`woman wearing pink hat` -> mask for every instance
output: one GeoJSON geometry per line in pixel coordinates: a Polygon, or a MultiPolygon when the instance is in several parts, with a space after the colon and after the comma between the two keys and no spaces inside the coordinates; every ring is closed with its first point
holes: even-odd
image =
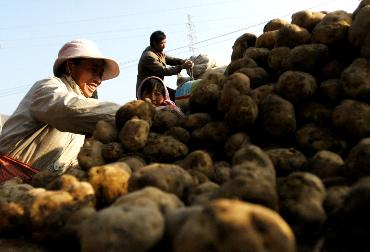
{"type": "Polygon", "coordinates": [[[39,171],[44,170],[60,174],[77,165],[77,156],[84,141],[84,135],[91,135],[98,120],[114,120],[115,114],[121,105],[109,102],[104,102],[91,98],[94,92],[102,81],[114,78],[119,75],[119,64],[113,59],[104,57],[94,42],[87,40],[74,40],[65,44],[60,50],[53,67],[54,77],[46,78],[35,83],[22,100],[15,111],[4,125],[0,137],[0,182],[7,180],[15,176],[20,177],[28,183],[33,175],[39,171]]]}

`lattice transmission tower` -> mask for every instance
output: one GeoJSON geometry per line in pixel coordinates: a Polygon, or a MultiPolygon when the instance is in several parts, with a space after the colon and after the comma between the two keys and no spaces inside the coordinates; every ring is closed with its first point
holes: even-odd
{"type": "Polygon", "coordinates": [[[196,34],[194,24],[192,23],[190,14],[187,14],[187,16],[188,22],[186,23],[188,30],[188,36],[187,34],[189,44],[188,46],[190,54],[191,55],[198,55],[198,50],[196,46],[196,34]]]}

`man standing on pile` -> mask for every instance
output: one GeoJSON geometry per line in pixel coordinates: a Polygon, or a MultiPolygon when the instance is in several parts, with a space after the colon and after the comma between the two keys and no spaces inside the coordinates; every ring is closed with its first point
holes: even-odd
{"type": "MultiPolygon", "coordinates": [[[[163,51],[166,45],[166,34],[162,31],[156,31],[151,34],[150,39],[150,45],[143,52],[139,61],[138,66],[138,71],[136,88],[136,92],[141,82],[146,78],[152,76],[156,76],[163,80],[165,75],[166,76],[176,75],[180,73],[182,69],[191,69],[194,65],[192,61],[173,57],[166,55],[163,51]]],[[[171,100],[174,100],[175,90],[168,88],[170,95],[171,100]]]]}

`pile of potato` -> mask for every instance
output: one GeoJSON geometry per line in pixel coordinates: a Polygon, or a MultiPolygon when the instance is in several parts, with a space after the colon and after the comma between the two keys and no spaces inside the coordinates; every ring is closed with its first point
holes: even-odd
{"type": "Polygon", "coordinates": [[[71,170],[59,177],[43,172],[35,175],[31,184],[25,184],[17,177],[0,185],[0,237],[23,237],[46,246],[37,251],[54,251],[67,248],[72,251],[174,251],[178,252],[235,251],[369,251],[370,213],[370,0],[363,0],[352,14],[343,11],[327,12],[301,11],[292,15],[291,23],[278,19],[270,20],[259,37],[247,32],[235,41],[231,61],[224,74],[208,71],[201,76],[201,81],[189,99],[189,112],[184,118],[169,110],[157,110],[147,101],[135,100],[124,105],[116,112],[116,122],[99,121],[92,137],[86,140],[78,157],[80,169],[71,170]]]}

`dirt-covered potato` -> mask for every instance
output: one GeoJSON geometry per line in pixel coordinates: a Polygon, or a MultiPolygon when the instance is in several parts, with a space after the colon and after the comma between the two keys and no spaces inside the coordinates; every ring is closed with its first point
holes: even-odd
{"type": "Polygon", "coordinates": [[[347,66],[347,62],[346,64],[343,60],[341,60],[334,58],[335,59],[328,60],[319,70],[320,77],[324,80],[335,79],[339,79],[343,71],[347,66]]]}
{"type": "Polygon", "coordinates": [[[192,94],[189,99],[189,109],[191,113],[201,112],[208,113],[212,114],[217,112],[217,105],[220,95],[220,90],[218,84],[208,83],[201,81],[198,85],[192,92],[192,94]]]}
{"type": "Polygon", "coordinates": [[[215,170],[214,181],[220,185],[221,185],[230,179],[231,168],[231,164],[227,162],[223,161],[219,161],[221,162],[215,162],[214,165],[215,170]]]}
{"type": "Polygon", "coordinates": [[[109,205],[113,202],[119,197],[127,193],[128,193],[128,182],[130,177],[131,171],[130,167],[126,163],[122,162],[114,162],[116,163],[111,163],[100,166],[96,166],[90,169],[88,173],[88,181],[94,189],[97,200],[98,207],[109,205]]]}
{"type": "Polygon", "coordinates": [[[155,107],[150,103],[146,101],[142,100],[133,100],[120,107],[118,111],[116,113],[116,126],[118,131],[120,131],[127,121],[133,118],[138,118],[147,121],[151,126],[156,111],[155,107]]]}
{"type": "Polygon", "coordinates": [[[344,92],[349,96],[355,99],[364,101],[368,103],[370,100],[370,60],[363,58],[359,58],[354,60],[351,65],[344,70],[340,78],[344,92]]]}
{"type": "Polygon", "coordinates": [[[262,85],[269,83],[271,78],[270,77],[269,73],[263,68],[261,67],[244,67],[239,69],[236,71],[244,74],[249,77],[250,80],[250,84],[251,88],[256,88],[262,85]]]}
{"type": "Polygon", "coordinates": [[[250,90],[250,81],[249,77],[244,74],[236,72],[227,77],[225,80],[223,88],[221,91],[220,97],[218,103],[218,110],[222,112],[224,112],[228,111],[234,98],[242,94],[247,94],[250,90]]]}
{"type": "Polygon", "coordinates": [[[234,177],[222,184],[218,190],[212,190],[214,191],[207,196],[211,199],[227,198],[232,199],[238,199],[247,202],[252,203],[259,204],[274,210],[278,210],[278,198],[276,189],[275,184],[261,176],[252,173],[251,171],[249,174],[245,174],[234,177]]]}
{"type": "Polygon", "coordinates": [[[259,118],[263,131],[267,133],[271,137],[278,140],[281,139],[287,139],[291,137],[295,133],[297,126],[294,107],[292,103],[288,100],[284,99],[278,95],[270,94],[265,97],[259,104],[259,118]]]}
{"type": "Polygon", "coordinates": [[[210,196],[220,187],[219,185],[213,182],[209,181],[207,181],[189,189],[189,191],[187,195],[187,204],[192,206],[193,205],[203,205],[207,204],[210,200],[210,196]]]}
{"type": "Polygon", "coordinates": [[[256,35],[249,33],[245,33],[236,39],[232,47],[231,61],[238,59],[243,57],[244,53],[247,48],[252,47],[255,45],[256,39],[256,35]]]}
{"type": "Polygon", "coordinates": [[[171,136],[176,139],[185,144],[187,144],[189,141],[191,137],[189,131],[182,127],[176,126],[170,128],[164,132],[164,135],[171,136]]]}
{"type": "Polygon", "coordinates": [[[304,154],[298,150],[293,148],[276,148],[272,149],[265,150],[265,151],[269,156],[272,161],[276,171],[276,175],[279,177],[284,176],[286,176],[295,171],[300,171],[303,166],[307,160],[304,154]]]}
{"type": "Polygon", "coordinates": [[[162,133],[165,131],[181,124],[181,120],[183,119],[176,111],[163,109],[158,111],[157,111],[155,117],[154,115],[153,123],[151,129],[151,130],[155,132],[162,133]]]}
{"type": "Polygon", "coordinates": [[[304,238],[317,238],[320,234],[322,226],[326,218],[326,214],[323,208],[323,204],[326,194],[326,190],[321,180],[316,176],[307,172],[294,172],[285,177],[280,179],[278,184],[279,202],[279,212],[292,228],[296,236],[299,240],[304,238]]]}
{"type": "Polygon", "coordinates": [[[260,176],[265,178],[273,184],[275,185],[276,179],[276,174],[275,169],[271,160],[267,153],[263,151],[259,146],[248,144],[241,147],[234,155],[232,161],[231,177],[244,176],[250,176],[249,174],[253,174],[251,176],[260,176]]]}
{"type": "Polygon", "coordinates": [[[362,1],[354,16],[353,22],[349,29],[348,34],[348,38],[352,45],[353,45],[359,49],[362,45],[364,40],[367,36],[369,34],[370,14],[370,4],[364,5],[364,3],[362,3],[367,1],[362,1]]]}
{"type": "Polygon", "coordinates": [[[127,121],[121,130],[119,134],[119,139],[122,144],[124,148],[130,152],[134,152],[139,150],[143,148],[148,140],[148,136],[150,131],[150,126],[148,122],[144,120],[135,118],[127,121]]]}
{"type": "Polygon", "coordinates": [[[278,34],[279,30],[273,30],[271,31],[267,31],[258,36],[256,42],[255,47],[262,48],[272,49],[275,47],[278,34]]]}
{"type": "Polygon", "coordinates": [[[350,190],[350,187],[346,185],[341,185],[343,186],[333,186],[326,189],[326,196],[323,203],[323,206],[327,214],[328,218],[330,218],[330,215],[333,214],[342,206],[344,199],[350,190]]]}
{"type": "Polygon", "coordinates": [[[286,25],[290,23],[289,22],[285,20],[277,18],[278,19],[273,19],[266,23],[263,29],[264,34],[265,33],[271,31],[277,30],[286,25]]]}
{"type": "Polygon", "coordinates": [[[152,201],[158,208],[163,215],[165,215],[177,209],[184,207],[183,203],[175,194],[169,193],[152,186],[148,186],[141,189],[122,196],[117,199],[111,206],[123,206],[127,205],[132,206],[143,206],[147,205],[148,200],[152,201]]]}
{"type": "Polygon", "coordinates": [[[175,163],[180,166],[186,170],[195,170],[200,172],[204,174],[209,178],[213,178],[215,173],[214,168],[213,161],[211,157],[207,152],[201,150],[197,150],[188,154],[183,160],[179,160],[179,161],[175,163]]]}
{"type": "Polygon", "coordinates": [[[95,166],[104,165],[106,162],[103,157],[102,153],[103,143],[92,138],[88,138],[86,139],[85,139],[84,143],[79,152],[77,158],[79,164],[82,169],[86,171],[90,169],[91,167],[95,166]]]}
{"type": "Polygon", "coordinates": [[[296,46],[305,44],[309,42],[311,37],[311,36],[310,32],[306,30],[306,29],[294,24],[287,24],[283,26],[277,31],[275,46],[276,47],[286,46],[292,48],[296,46]]]}
{"type": "Polygon", "coordinates": [[[252,58],[258,65],[259,66],[265,68],[268,66],[267,61],[268,56],[270,51],[269,49],[265,48],[249,47],[249,48],[245,50],[244,55],[245,56],[252,58]]]}
{"type": "Polygon", "coordinates": [[[58,177],[59,177],[59,175],[53,172],[49,171],[45,170],[47,171],[41,171],[37,173],[33,176],[31,181],[30,183],[33,187],[38,188],[36,187],[45,188],[46,186],[46,185],[58,177]]]}
{"type": "Polygon", "coordinates": [[[124,247],[124,251],[131,252],[143,252],[148,251],[157,243],[158,243],[163,235],[165,225],[163,216],[157,208],[152,207],[124,206],[109,207],[97,212],[89,217],[83,224],[81,228],[80,243],[82,252],[121,251],[124,247]]]}
{"type": "Polygon", "coordinates": [[[296,114],[297,120],[299,125],[303,125],[309,123],[314,123],[318,125],[329,126],[331,126],[332,116],[332,109],[329,108],[320,103],[312,101],[308,102],[301,103],[297,108],[296,106],[296,114]]]}
{"type": "Polygon", "coordinates": [[[336,105],[341,102],[340,101],[344,100],[345,94],[339,79],[329,79],[322,82],[321,83],[318,90],[318,94],[320,102],[324,104],[335,105],[336,105]]]}
{"type": "Polygon", "coordinates": [[[292,15],[292,22],[290,23],[297,25],[306,29],[309,31],[313,31],[311,30],[324,18],[325,14],[321,12],[315,12],[307,10],[303,10],[298,12],[297,12],[292,15]]]}
{"type": "Polygon", "coordinates": [[[344,192],[344,197],[343,202],[336,211],[336,213],[331,215],[327,222],[328,230],[325,235],[325,244],[324,249],[330,249],[330,251],[360,251],[368,247],[368,235],[370,232],[370,225],[368,215],[370,208],[369,200],[370,196],[370,177],[366,176],[361,179],[350,188],[348,192],[344,192]]]}
{"type": "Polygon", "coordinates": [[[293,70],[312,73],[319,70],[327,60],[329,56],[329,50],[327,46],[323,44],[306,44],[297,46],[290,50],[288,54],[284,57],[281,64],[283,69],[288,70],[293,70]]]}
{"type": "Polygon", "coordinates": [[[347,146],[347,143],[339,136],[329,128],[320,126],[313,124],[307,124],[300,128],[296,130],[296,142],[300,149],[304,150],[307,154],[315,153],[322,150],[327,150],[332,151],[336,153],[343,153],[347,146]]]}
{"type": "Polygon", "coordinates": [[[277,47],[270,50],[267,61],[268,61],[268,65],[271,69],[276,70],[278,70],[282,68],[282,63],[286,55],[288,55],[291,49],[288,47],[277,47]]]}
{"type": "Polygon", "coordinates": [[[238,130],[245,130],[249,127],[256,121],[258,114],[258,106],[249,95],[241,95],[234,97],[231,103],[229,110],[225,114],[224,120],[231,129],[238,130]]]}
{"type": "Polygon", "coordinates": [[[310,74],[305,72],[297,71],[285,71],[279,78],[276,85],[275,89],[278,94],[284,98],[292,102],[292,103],[296,103],[312,97],[316,91],[317,87],[316,79],[310,74]]]}
{"type": "Polygon", "coordinates": [[[124,150],[122,144],[118,142],[109,142],[111,143],[104,144],[102,147],[102,155],[104,159],[108,162],[113,162],[117,160],[123,156],[124,150]]]}
{"type": "Polygon", "coordinates": [[[182,124],[184,128],[190,130],[188,131],[192,131],[197,128],[200,128],[212,120],[211,116],[207,113],[194,113],[187,115],[182,124]]]}
{"type": "Polygon", "coordinates": [[[188,147],[184,144],[171,136],[167,136],[159,134],[154,133],[150,133],[148,139],[147,143],[143,149],[143,154],[149,156],[153,160],[161,162],[168,162],[177,160],[183,158],[188,152],[188,147]]]}
{"type": "Polygon", "coordinates": [[[204,207],[201,212],[196,212],[188,218],[177,234],[174,244],[174,252],[198,252],[231,251],[237,252],[246,251],[257,251],[292,252],[296,251],[295,237],[291,229],[287,224],[276,212],[262,206],[243,202],[236,200],[221,199],[212,201],[204,207]]]}
{"type": "Polygon", "coordinates": [[[99,120],[96,125],[95,129],[93,133],[93,137],[97,140],[101,142],[106,144],[117,140],[118,134],[118,132],[114,123],[115,122],[110,122],[103,120],[99,120]]]}
{"type": "Polygon", "coordinates": [[[225,75],[227,76],[231,75],[235,72],[241,68],[246,67],[257,67],[258,65],[252,58],[245,56],[244,57],[233,61],[228,65],[225,71],[225,75]]]}
{"type": "Polygon", "coordinates": [[[249,95],[258,106],[262,100],[268,95],[273,93],[274,91],[274,85],[270,83],[271,84],[266,84],[258,87],[250,91],[249,95]]]}
{"type": "Polygon", "coordinates": [[[251,143],[250,137],[244,132],[240,132],[232,135],[226,140],[224,147],[225,156],[230,159],[232,158],[236,151],[240,149],[243,145],[251,143]]]}
{"type": "Polygon", "coordinates": [[[221,148],[228,137],[230,133],[230,130],[226,124],[222,121],[211,121],[203,126],[203,127],[197,129],[192,132],[192,140],[201,146],[213,148],[221,148]]]}
{"type": "Polygon", "coordinates": [[[151,186],[156,187],[166,192],[174,194],[181,198],[185,189],[192,185],[192,179],[188,172],[179,166],[174,164],[152,163],[134,172],[131,176],[129,183],[129,190],[130,192],[138,190],[143,188],[147,186],[151,186]]]}
{"type": "Polygon", "coordinates": [[[356,141],[364,137],[369,136],[370,132],[370,105],[366,103],[358,101],[352,100],[343,100],[339,105],[334,108],[332,116],[332,120],[335,127],[342,132],[352,141],[356,141]]]}
{"type": "Polygon", "coordinates": [[[147,164],[145,160],[141,157],[137,155],[127,155],[118,160],[118,162],[124,162],[130,167],[132,172],[134,172],[142,167],[146,166],[147,164]]]}
{"type": "Polygon", "coordinates": [[[313,30],[311,39],[312,43],[320,43],[328,45],[333,45],[342,43],[346,41],[348,33],[348,30],[352,23],[352,19],[350,14],[344,11],[340,10],[338,11],[330,12],[317,24],[313,30]]]}
{"type": "Polygon", "coordinates": [[[82,204],[91,205],[95,205],[95,193],[93,188],[91,184],[86,182],[81,182],[77,180],[74,176],[65,174],[55,179],[46,186],[47,191],[48,190],[55,190],[53,191],[59,190],[68,192],[73,198],[75,200],[81,203],[82,204]]]}
{"type": "Polygon", "coordinates": [[[351,149],[346,160],[345,161],[345,168],[347,173],[351,175],[352,178],[356,179],[365,176],[369,176],[370,174],[370,138],[364,138],[351,149]]]}
{"type": "Polygon", "coordinates": [[[344,165],[344,162],[341,156],[336,153],[326,150],[321,150],[323,151],[318,151],[316,154],[309,158],[308,158],[306,163],[304,169],[316,175],[322,179],[339,175],[340,168],[344,165]]]}

